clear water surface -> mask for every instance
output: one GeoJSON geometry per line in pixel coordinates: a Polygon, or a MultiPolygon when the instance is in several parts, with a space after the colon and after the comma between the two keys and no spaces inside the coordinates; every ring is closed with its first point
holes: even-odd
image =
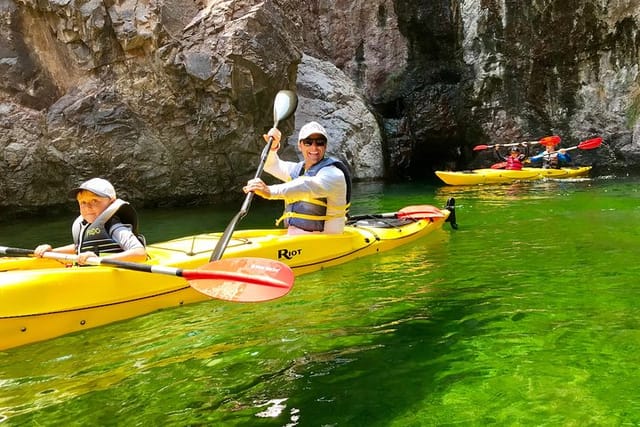
{"type": "MultiPolygon", "coordinates": [[[[448,197],[456,197],[459,230],[445,229],[411,245],[297,278],[292,293],[269,303],[241,304],[212,301],[167,310],[0,353],[0,425],[180,425],[280,426],[583,425],[614,426],[640,424],[640,225],[639,179],[602,178],[567,182],[541,182],[494,186],[450,187],[434,183],[409,183],[401,185],[361,184],[356,187],[353,213],[388,212],[413,204],[443,205],[448,197]]],[[[223,228],[238,210],[211,208],[140,211],[142,224],[149,242],[223,228]]],[[[67,243],[71,218],[56,218],[44,224],[32,220],[0,225],[0,245],[32,247],[41,242],[67,243]]],[[[255,201],[239,228],[268,227],[279,212],[279,203],[255,201]]]]}

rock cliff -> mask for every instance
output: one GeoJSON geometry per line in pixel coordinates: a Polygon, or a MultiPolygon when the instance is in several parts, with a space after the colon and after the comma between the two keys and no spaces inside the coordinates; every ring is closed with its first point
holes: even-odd
{"type": "Polygon", "coordinates": [[[487,159],[471,150],[474,145],[536,139],[551,134],[561,135],[565,146],[600,134],[606,142],[597,150],[576,153],[578,162],[595,163],[597,173],[635,171],[640,163],[638,73],[640,2],[633,0],[540,0],[527,4],[503,0],[415,1],[312,0],[305,3],[292,0],[109,0],[0,0],[0,206],[6,214],[68,204],[66,190],[87,178],[100,175],[113,181],[123,197],[147,206],[169,204],[208,203],[241,198],[240,186],[255,172],[263,142],[260,136],[272,125],[272,101],[278,89],[296,89],[301,101],[295,117],[279,125],[291,144],[283,154],[294,159],[297,129],[312,118],[326,124],[331,137],[329,152],[347,161],[358,179],[433,176],[434,169],[475,167],[487,159]]]}

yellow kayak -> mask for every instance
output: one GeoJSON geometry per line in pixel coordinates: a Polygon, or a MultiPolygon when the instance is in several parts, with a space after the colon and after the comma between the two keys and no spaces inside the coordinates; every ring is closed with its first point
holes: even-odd
{"type": "MultiPolygon", "coordinates": [[[[145,314],[162,308],[178,306],[209,299],[206,295],[195,291],[185,279],[103,266],[79,267],[66,267],[55,260],[40,258],[25,258],[5,257],[0,259],[0,350],[27,344],[145,314]]],[[[399,217],[396,213],[359,216],[353,219],[342,234],[337,235],[314,233],[288,236],[286,230],[274,229],[234,231],[222,258],[257,257],[280,261],[290,266],[296,276],[347,262],[354,259],[399,247],[441,229],[446,220],[455,225],[454,206],[441,210],[424,204],[429,207],[427,213],[399,217]]],[[[207,233],[148,245],[149,264],[192,270],[207,263],[222,233],[207,233]]]]}
{"type": "Polygon", "coordinates": [[[528,181],[548,178],[559,179],[573,178],[578,177],[587,176],[592,166],[583,166],[581,167],[565,167],[558,169],[547,169],[526,167],[519,170],[491,169],[489,168],[464,171],[435,171],[436,175],[445,183],[451,185],[463,185],[496,184],[509,183],[517,181],[528,181]]]}

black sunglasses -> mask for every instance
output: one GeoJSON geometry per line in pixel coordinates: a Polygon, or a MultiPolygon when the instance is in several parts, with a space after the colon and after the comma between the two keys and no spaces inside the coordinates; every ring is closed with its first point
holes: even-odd
{"type": "Polygon", "coordinates": [[[316,146],[321,147],[325,146],[327,141],[325,138],[305,138],[307,139],[302,139],[301,141],[304,145],[308,147],[313,145],[314,142],[316,146]]]}

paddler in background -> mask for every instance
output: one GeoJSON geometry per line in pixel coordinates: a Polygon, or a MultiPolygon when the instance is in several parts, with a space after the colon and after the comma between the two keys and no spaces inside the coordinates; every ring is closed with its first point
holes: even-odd
{"type": "Polygon", "coordinates": [[[542,162],[542,168],[547,169],[552,168],[557,169],[569,164],[573,161],[565,149],[556,150],[556,145],[560,142],[553,140],[546,143],[546,149],[537,155],[529,158],[531,163],[535,163],[542,162]]]}
{"type": "Polygon", "coordinates": [[[265,171],[284,182],[281,184],[267,185],[259,178],[249,180],[243,191],[247,193],[252,191],[265,199],[280,199],[285,201],[285,211],[276,224],[283,220],[289,234],[297,234],[310,232],[343,233],[351,196],[351,183],[350,172],[344,163],[332,157],[325,156],[329,137],[325,128],[313,120],[300,128],[297,145],[304,159],[300,162],[283,161],[279,158],[277,152],[280,146],[281,134],[277,128],[272,128],[264,138],[274,137],[265,165],[265,171]]]}
{"type": "Polygon", "coordinates": [[[496,143],[494,152],[496,156],[504,165],[504,169],[509,170],[521,170],[524,164],[524,160],[526,159],[528,150],[525,144],[523,150],[518,146],[511,147],[508,155],[502,155],[499,150],[501,145],[496,143]]]}
{"type": "Polygon", "coordinates": [[[116,197],[116,191],[110,182],[101,178],[93,178],[83,183],[69,193],[70,197],[77,200],[79,206],[80,214],[72,224],[72,236],[75,243],[55,248],[48,244],[41,244],[35,248],[34,254],[40,258],[46,252],[58,252],[78,255],[78,265],[84,265],[88,257],[94,257],[106,253],[105,258],[134,262],[142,262],[148,259],[144,243],[144,239],[137,231],[137,215],[134,209],[128,203],[116,197]]]}

